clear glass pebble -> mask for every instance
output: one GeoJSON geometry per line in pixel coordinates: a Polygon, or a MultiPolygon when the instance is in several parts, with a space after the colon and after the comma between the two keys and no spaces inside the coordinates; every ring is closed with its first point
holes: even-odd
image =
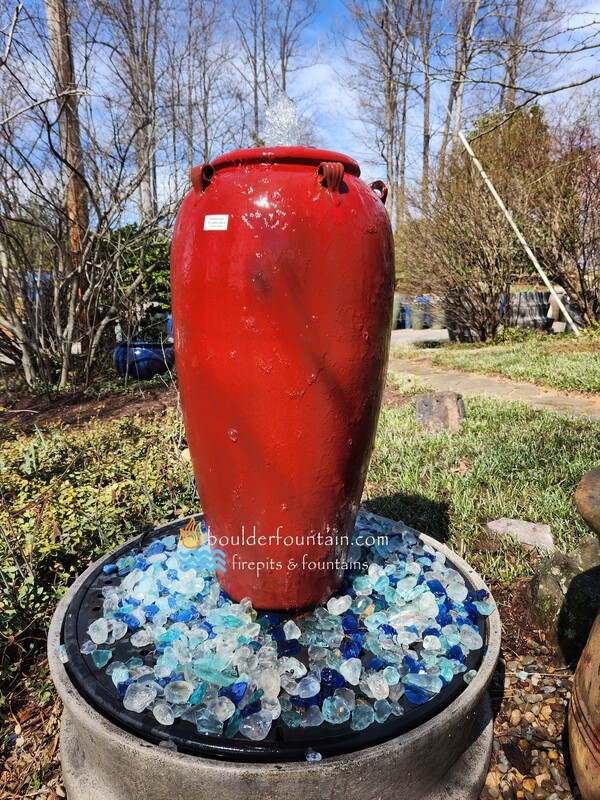
{"type": "Polygon", "coordinates": [[[318,706],[311,706],[301,715],[300,724],[301,727],[316,727],[322,724],[324,720],[321,710],[318,706]]]}
{"type": "Polygon", "coordinates": [[[152,708],[152,712],[158,723],[165,726],[169,726],[173,724],[175,720],[175,716],[169,703],[162,701],[157,701],[152,708]]]}
{"type": "Polygon", "coordinates": [[[248,716],[240,725],[240,731],[245,737],[255,741],[260,741],[265,739],[269,733],[272,725],[272,717],[268,712],[264,711],[259,712],[248,716]]]}
{"type": "Polygon", "coordinates": [[[344,662],[340,667],[340,672],[346,681],[353,685],[358,685],[362,668],[362,663],[359,658],[351,658],[344,662]]]}
{"type": "Polygon", "coordinates": [[[313,697],[319,693],[321,689],[321,683],[313,676],[309,675],[301,679],[298,684],[297,690],[297,694],[300,698],[305,699],[313,697]]]}
{"type": "Polygon", "coordinates": [[[133,683],[127,687],[123,701],[124,706],[127,710],[139,713],[143,711],[153,702],[157,695],[156,690],[150,686],[140,685],[133,683]]]}
{"type": "Polygon", "coordinates": [[[305,758],[307,762],[312,763],[319,763],[322,759],[322,754],[318,752],[311,748],[307,748],[305,752],[305,758]]]}
{"type": "Polygon", "coordinates": [[[368,676],[367,683],[373,697],[377,700],[381,700],[387,698],[389,695],[389,686],[383,674],[376,673],[376,674],[368,676]]]}
{"type": "Polygon", "coordinates": [[[218,697],[212,701],[208,706],[208,710],[214,715],[216,719],[222,722],[226,721],[235,713],[236,707],[234,703],[227,697],[218,697]]]}
{"type": "Polygon", "coordinates": [[[298,639],[301,634],[301,630],[296,623],[292,620],[288,620],[283,627],[286,639],[298,639]]]}
{"type": "Polygon", "coordinates": [[[167,684],[165,688],[165,700],[170,703],[177,704],[187,703],[194,689],[194,687],[189,683],[185,681],[174,681],[167,684]]]}
{"type": "Polygon", "coordinates": [[[327,603],[327,611],[331,614],[337,616],[346,612],[352,604],[352,598],[347,595],[340,597],[332,597],[327,603]]]}
{"type": "Polygon", "coordinates": [[[93,642],[98,645],[103,644],[107,641],[109,633],[107,620],[103,617],[101,617],[90,624],[88,628],[87,632],[93,642]]]}

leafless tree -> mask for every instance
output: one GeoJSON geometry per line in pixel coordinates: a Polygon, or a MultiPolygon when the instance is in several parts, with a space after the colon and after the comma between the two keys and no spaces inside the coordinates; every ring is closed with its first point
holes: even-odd
{"type": "Polygon", "coordinates": [[[237,34],[234,40],[238,45],[240,55],[239,59],[234,59],[233,64],[242,83],[247,85],[252,124],[252,137],[255,143],[261,143],[262,112],[273,96],[275,90],[287,92],[289,75],[311,63],[311,55],[304,43],[304,35],[316,12],[316,0],[274,0],[268,3],[264,0],[240,0],[236,4],[233,17],[237,34]]]}
{"type": "Polygon", "coordinates": [[[120,84],[123,97],[124,121],[129,122],[134,133],[136,165],[141,177],[139,191],[141,216],[147,218],[154,218],[158,211],[157,168],[157,98],[159,42],[167,25],[167,14],[160,0],[99,0],[96,6],[100,19],[96,40],[108,53],[107,61],[112,66],[115,83],[120,84]]]}
{"type": "MultiPolygon", "coordinates": [[[[37,382],[65,384],[72,376],[72,358],[79,351],[78,369],[88,373],[104,331],[141,284],[147,267],[142,257],[138,269],[130,270],[131,252],[159,235],[166,210],[136,226],[127,239],[128,253],[114,234],[126,221],[146,170],[131,167],[131,155],[136,149],[136,131],[123,126],[119,108],[104,103],[99,111],[91,86],[80,86],[75,75],[69,39],[69,16],[57,17],[55,6],[49,10],[48,36],[43,19],[22,13],[16,30],[10,56],[1,75],[0,94],[4,106],[0,142],[0,339],[3,356],[20,365],[26,382],[33,388],[37,382]],[[70,98],[81,92],[80,104],[71,104],[66,114],[64,97],[70,98]],[[56,115],[45,98],[61,95],[56,115]],[[93,105],[102,119],[102,133],[98,133],[93,105]],[[23,95],[30,101],[27,111],[22,110],[23,95]],[[29,46],[32,39],[38,42],[37,52],[29,46]],[[90,344],[82,353],[82,341],[90,344]],[[55,60],[46,57],[52,51],[55,60]]],[[[83,52],[83,67],[89,67],[93,58],[83,52]]]]}
{"type": "Polygon", "coordinates": [[[365,114],[364,121],[373,136],[373,141],[386,168],[392,218],[397,224],[403,219],[405,207],[407,120],[415,62],[414,55],[414,43],[417,33],[415,17],[417,6],[414,0],[391,2],[387,0],[371,0],[367,2],[348,2],[347,7],[351,23],[345,36],[347,58],[354,71],[352,80],[356,82],[360,102],[365,114]]]}

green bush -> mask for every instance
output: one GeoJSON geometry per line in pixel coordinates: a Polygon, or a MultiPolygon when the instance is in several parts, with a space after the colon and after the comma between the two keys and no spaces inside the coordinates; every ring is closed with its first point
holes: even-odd
{"type": "Polygon", "coordinates": [[[0,470],[0,627],[7,636],[18,637],[26,628],[29,635],[45,629],[50,613],[67,586],[91,561],[142,530],[185,514],[199,506],[192,475],[179,456],[183,436],[181,420],[171,411],[162,416],[143,420],[127,418],[105,422],[96,421],[83,429],[67,431],[57,427],[29,438],[4,430],[0,470]]]}

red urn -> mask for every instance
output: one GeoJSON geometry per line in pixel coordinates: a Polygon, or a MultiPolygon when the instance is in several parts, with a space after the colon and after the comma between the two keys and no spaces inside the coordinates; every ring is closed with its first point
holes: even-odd
{"type": "Polygon", "coordinates": [[[171,251],[171,279],[176,362],[187,437],[211,543],[225,553],[227,570],[218,574],[223,589],[237,601],[248,595],[259,609],[294,609],[312,606],[330,597],[341,581],[374,438],[384,384],[390,336],[394,276],[392,231],[383,204],[387,190],[380,181],[369,186],[360,180],[360,166],[345,155],[316,149],[279,147],[235,151],[192,170],[193,190],[186,196],[176,220],[171,251]]]}

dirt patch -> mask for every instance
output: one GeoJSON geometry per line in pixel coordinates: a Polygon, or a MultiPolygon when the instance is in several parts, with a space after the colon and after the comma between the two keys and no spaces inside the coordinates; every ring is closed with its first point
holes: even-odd
{"type": "Polygon", "coordinates": [[[386,385],[383,396],[382,405],[383,408],[394,408],[406,405],[412,403],[413,397],[404,394],[392,386],[390,385],[386,385]]]}
{"type": "Polygon", "coordinates": [[[498,584],[490,588],[499,608],[502,624],[502,633],[503,645],[506,650],[515,653],[527,653],[534,647],[547,646],[544,633],[541,629],[533,611],[530,589],[530,578],[518,579],[512,586],[498,584]]]}
{"type": "Polygon", "coordinates": [[[156,386],[144,388],[142,384],[137,384],[135,394],[112,394],[100,399],[88,396],[81,390],[52,397],[45,396],[21,396],[0,412],[0,424],[27,433],[33,431],[36,426],[42,430],[53,424],[60,424],[78,427],[95,418],[103,420],[113,419],[127,416],[146,415],[166,410],[176,404],[177,396],[176,388],[172,385],[156,386]]]}

